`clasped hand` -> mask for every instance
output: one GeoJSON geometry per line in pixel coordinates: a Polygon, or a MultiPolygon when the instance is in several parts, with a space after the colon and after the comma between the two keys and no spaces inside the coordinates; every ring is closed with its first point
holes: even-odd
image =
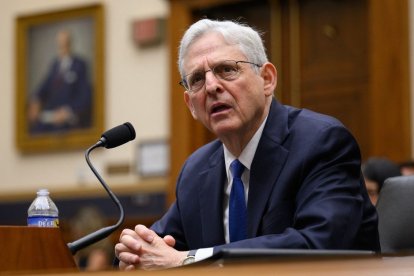
{"type": "Polygon", "coordinates": [[[119,242],[115,246],[115,254],[120,261],[118,266],[122,270],[132,270],[138,268],[146,270],[153,270],[180,266],[189,252],[174,250],[175,240],[172,236],[168,235],[163,238],[160,237],[152,230],[143,225],[137,225],[134,230],[128,229],[123,230],[120,236],[119,242]]]}

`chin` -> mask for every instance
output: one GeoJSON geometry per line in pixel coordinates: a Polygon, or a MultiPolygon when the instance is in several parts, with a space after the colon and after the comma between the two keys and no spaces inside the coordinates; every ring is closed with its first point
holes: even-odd
{"type": "Polygon", "coordinates": [[[229,126],[219,125],[221,126],[216,126],[211,128],[211,131],[218,137],[222,137],[227,135],[231,133],[233,133],[239,128],[237,128],[233,126],[229,126]]]}

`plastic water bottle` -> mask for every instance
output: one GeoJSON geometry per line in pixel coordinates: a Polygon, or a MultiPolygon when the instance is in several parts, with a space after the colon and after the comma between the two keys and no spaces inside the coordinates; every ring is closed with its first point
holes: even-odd
{"type": "Polygon", "coordinates": [[[37,192],[37,196],[31,204],[28,210],[28,218],[27,220],[28,226],[41,227],[59,227],[58,209],[55,204],[49,196],[49,191],[46,189],[39,189],[37,192]]]}

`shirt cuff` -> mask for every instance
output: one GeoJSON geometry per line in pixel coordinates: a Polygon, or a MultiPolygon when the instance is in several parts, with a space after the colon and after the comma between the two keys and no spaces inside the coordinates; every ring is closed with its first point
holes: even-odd
{"type": "Polygon", "coordinates": [[[199,261],[206,259],[212,256],[213,254],[213,247],[209,247],[211,248],[202,248],[197,250],[195,256],[195,260],[196,262],[199,261]]]}

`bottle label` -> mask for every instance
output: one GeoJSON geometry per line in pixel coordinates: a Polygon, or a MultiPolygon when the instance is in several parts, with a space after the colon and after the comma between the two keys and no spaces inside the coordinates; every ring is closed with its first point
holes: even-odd
{"type": "Polygon", "coordinates": [[[28,226],[39,227],[59,227],[59,221],[58,217],[52,216],[31,216],[33,217],[28,217],[27,223],[28,221],[28,226]]]}

